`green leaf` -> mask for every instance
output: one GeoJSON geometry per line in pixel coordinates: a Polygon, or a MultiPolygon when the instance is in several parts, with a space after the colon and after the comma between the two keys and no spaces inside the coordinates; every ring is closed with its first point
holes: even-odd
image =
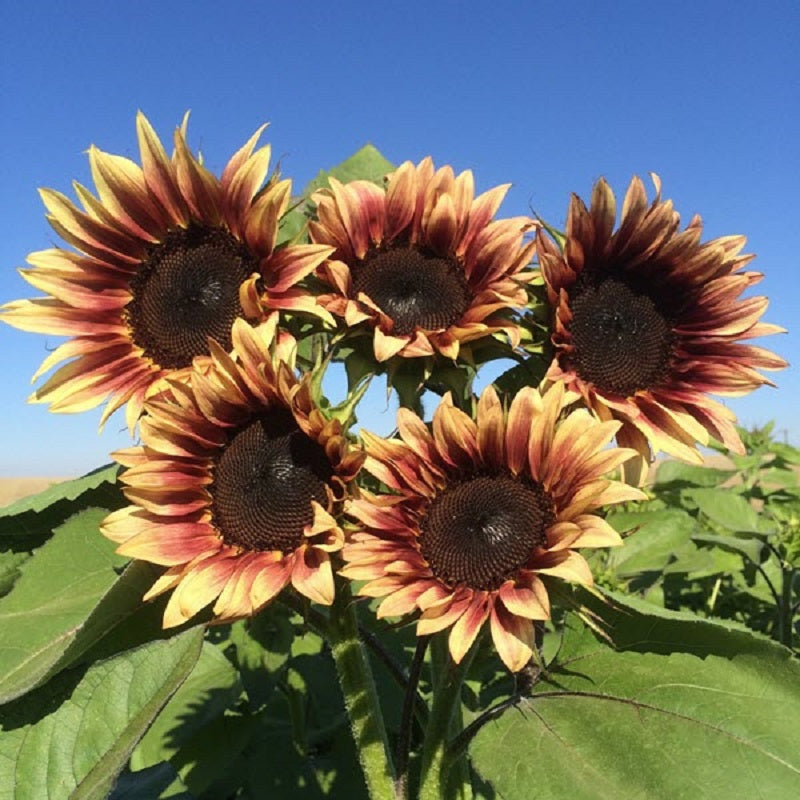
{"type": "Polygon", "coordinates": [[[774,530],[767,521],[760,518],[758,513],[748,501],[742,496],[729,491],[714,489],[702,488],[689,491],[686,493],[697,505],[701,512],[714,522],[734,532],[769,533],[774,530]]]}
{"type": "Polygon", "coordinates": [[[136,772],[123,772],[118,779],[108,800],[142,800],[142,798],[158,798],[167,797],[171,800],[193,800],[192,796],[186,791],[172,765],[168,763],[162,763],[148,769],[136,772]]]}
{"type": "Polygon", "coordinates": [[[475,769],[504,800],[552,799],[591,800],[682,797],[727,800],[733,797],[795,797],[800,789],[800,752],[797,747],[797,721],[800,717],[800,667],[789,650],[769,640],[736,627],[665,610],[615,594],[613,610],[593,599],[594,610],[601,608],[620,653],[610,648],[574,619],[570,617],[561,649],[547,676],[534,687],[532,696],[483,727],[469,747],[475,769]]]}
{"type": "Polygon", "coordinates": [[[776,442],[772,442],[770,449],[775,455],[789,464],[800,465],[800,448],[787,444],[776,442]]]}
{"type": "MultiPolygon", "coordinates": [[[[272,693],[266,705],[257,714],[227,714],[201,730],[172,758],[190,791],[209,800],[225,797],[252,798],[301,798],[315,800],[330,797],[357,800],[368,797],[363,777],[357,766],[358,758],[329,651],[317,635],[303,629],[302,620],[295,616],[291,619],[296,632],[290,644],[291,655],[285,669],[280,669],[279,690],[272,693]],[[184,770],[183,763],[192,765],[188,772],[184,770]]],[[[283,630],[262,631],[258,632],[259,644],[266,644],[262,652],[282,665],[285,643],[283,630]]],[[[251,668],[257,669],[259,659],[255,650],[251,668]]],[[[269,666],[262,664],[262,674],[266,679],[269,666]]],[[[237,661],[242,651],[241,642],[237,649],[237,661]]]]}
{"type": "Polygon", "coordinates": [[[234,766],[258,730],[256,720],[249,716],[231,715],[221,716],[202,728],[172,757],[171,762],[177,769],[181,777],[170,789],[174,791],[184,784],[191,793],[191,797],[212,799],[232,797],[242,782],[242,772],[234,766]]]}
{"type": "Polygon", "coordinates": [[[664,568],[664,575],[685,575],[686,580],[695,581],[712,576],[740,571],[741,567],[741,561],[739,557],[731,553],[723,551],[717,548],[713,549],[699,548],[693,541],[687,543],[686,547],[676,555],[676,559],[664,568]]]}
{"type": "Polygon", "coordinates": [[[121,507],[127,502],[116,483],[116,478],[119,468],[117,464],[100,468],[78,479],[57,484],[36,495],[24,498],[0,510],[0,548],[27,551],[37,548],[50,536],[53,530],[79,511],[93,507],[100,507],[112,510],[121,507]]]}
{"type": "Polygon", "coordinates": [[[758,539],[741,539],[734,536],[721,536],[703,533],[698,533],[692,537],[695,542],[703,544],[709,544],[720,548],[726,551],[742,555],[754,564],[760,564],[767,550],[767,546],[758,539]]]}
{"type": "Polygon", "coordinates": [[[759,477],[759,483],[762,491],[769,493],[780,490],[797,490],[799,487],[799,476],[797,470],[772,467],[762,471],[759,477]]]}
{"type": "Polygon", "coordinates": [[[476,369],[468,364],[449,364],[445,362],[435,366],[431,375],[425,383],[425,388],[432,391],[441,396],[450,392],[457,407],[464,409],[470,403],[473,393],[473,384],[477,374],[476,369]]]}
{"type": "Polygon", "coordinates": [[[523,362],[512,367],[502,374],[494,381],[494,385],[501,394],[512,396],[526,386],[536,386],[543,378],[547,365],[543,356],[536,354],[528,358],[523,362]]]}
{"type": "Polygon", "coordinates": [[[345,367],[347,378],[348,391],[351,392],[362,383],[366,379],[376,373],[377,367],[372,350],[372,340],[363,336],[362,341],[366,343],[366,347],[355,348],[344,358],[343,362],[345,367]]]}
{"type": "Polygon", "coordinates": [[[107,483],[115,483],[119,467],[116,463],[96,469],[81,478],[58,483],[35,495],[26,497],[0,509],[0,517],[12,517],[29,511],[40,512],[57,502],[76,500],[81,494],[101,486],[107,483]]]}
{"type": "Polygon", "coordinates": [[[628,512],[614,512],[608,516],[608,521],[618,532],[634,531],[626,537],[624,546],[609,552],[609,566],[621,577],[629,577],[648,571],[662,571],[666,565],[675,560],[675,555],[690,542],[690,537],[697,527],[696,521],[687,513],[679,509],[659,509],[628,512]]]}
{"type": "Polygon", "coordinates": [[[369,388],[371,383],[371,376],[364,379],[355,389],[348,392],[348,396],[336,405],[326,409],[325,414],[328,418],[339,420],[345,430],[349,429],[357,419],[356,409],[369,388]]]}
{"type": "Polygon", "coordinates": [[[0,598],[9,592],[20,575],[19,567],[31,557],[27,552],[19,552],[7,551],[5,552],[0,552],[0,598]]]}
{"type": "Polygon", "coordinates": [[[51,539],[20,567],[20,575],[11,592],[0,600],[0,704],[16,698],[45,680],[74,639],[99,601],[118,578],[116,569],[126,561],[114,553],[115,544],[99,534],[98,526],[107,514],[106,509],[88,509],[77,514],[57,530],[51,539]]]}
{"type": "Polygon", "coordinates": [[[280,220],[277,240],[277,244],[281,245],[298,241],[302,241],[300,237],[304,230],[308,222],[309,218],[307,211],[306,201],[302,198],[299,200],[295,200],[295,204],[280,220]]]}
{"type": "MultiPolygon", "coordinates": [[[[599,596],[584,589],[576,588],[576,594],[582,603],[601,619],[617,649],[668,655],[676,653],[686,653],[702,657],[713,655],[730,658],[747,653],[758,655],[771,649],[775,642],[755,635],[744,626],[727,620],[710,620],[686,611],[674,611],[656,607],[632,596],[617,592],[601,591],[599,596]]],[[[590,638],[586,638],[587,646],[593,647],[590,638]]]]}
{"type": "Polygon", "coordinates": [[[757,472],[760,468],[764,459],[763,453],[752,453],[742,456],[730,453],[729,457],[734,464],[737,470],[741,472],[757,472]]]}
{"type": "Polygon", "coordinates": [[[387,389],[387,399],[389,389],[394,389],[397,394],[399,404],[403,407],[414,409],[421,417],[422,397],[425,391],[424,384],[430,374],[433,358],[419,358],[417,359],[394,359],[388,362],[386,375],[387,389]]]}
{"type": "Polygon", "coordinates": [[[233,705],[241,693],[241,685],[238,674],[229,661],[215,645],[205,641],[200,656],[191,673],[170,700],[141,741],[131,756],[131,769],[140,770],[169,759],[199,730],[220,716],[233,705]]]}
{"type": "Polygon", "coordinates": [[[254,710],[266,705],[275,688],[277,681],[285,672],[295,634],[295,630],[290,618],[291,612],[283,606],[277,603],[269,606],[255,617],[237,622],[231,628],[231,641],[235,649],[235,657],[249,701],[250,707],[254,710]]]}
{"type": "Polygon", "coordinates": [[[367,144],[339,165],[327,171],[321,170],[304,190],[303,194],[307,197],[315,190],[329,186],[328,178],[332,176],[344,183],[357,179],[370,181],[377,184],[382,184],[385,175],[395,169],[394,165],[390,162],[372,144],[367,144]]]}
{"type": "Polygon", "coordinates": [[[333,176],[343,183],[358,179],[370,181],[380,185],[387,173],[392,172],[395,168],[372,144],[367,144],[345,161],[329,170],[321,170],[317,175],[305,188],[301,197],[295,200],[295,204],[281,220],[278,238],[278,245],[299,240],[312,214],[313,205],[310,201],[310,195],[318,189],[329,186],[329,177],[333,176]]]}
{"type": "Polygon", "coordinates": [[[198,658],[203,639],[203,628],[196,628],[168,640],[155,642],[99,663],[84,671],[67,671],[28,696],[2,708],[0,746],[0,800],[91,800],[107,797],[136,744],[166,702],[191,671],[198,658]]]}
{"type": "Polygon", "coordinates": [[[135,561],[127,565],[122,574],[102,597],[76,633],[75,637],[55,666],[60,669],[86,660],[92,661],[111,656],[153,640],[173,636],[176,630],[165,631],[162,627],[163,610],[167,597],[163,596],[154,601],[143,602],[142,598],[161,574],[163,569],[147,562],[135,561]]]}
{"type": "Polygon", "coordinates": [[[735,474],[735,469],[728,470],[692,465],[670,459],[662,462],[658,467],[655,480],[655,491],[667,484],[687,484],[700,487],[714,487],[720,485],[735,474]]]}
{"type": "MultiPolygon", "coordinates": [[[[311,738],[307,752],[302,752],[298,747],[288,722],[290,714],[285,698],[279,698],[270,715],[262,714],[260,727],[252,737],[235,769],[242,777],[240,791],[234,796],[255,800],[266,798],[301,798],[305,800],[323,800],[327,798],[346,798],[350,800],[366,800],[369,796],[358,763],[353,737],[345,720],[311,738]]],[[[344,715],[342,699],[334,682],[326,699],[328,706],[344,715]]]]}
{"type": "Polygon", "coordinates": [[[734,582],[741,592],[769,606],[771,615],[775,606],[775,599],[764,577],[765,575],[771,582],[773,587],[780,591],[782,580],[781,566],[776,559],[770,559],[762,563],[761,568],[764,572],[754,572],[750,576],[741,571],[733,573],[734,582]]]}

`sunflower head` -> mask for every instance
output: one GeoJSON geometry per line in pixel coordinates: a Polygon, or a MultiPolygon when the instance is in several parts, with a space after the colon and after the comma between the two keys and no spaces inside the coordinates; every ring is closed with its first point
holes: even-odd
{"type": "Polygon", "coordinates": [[[118,552],[168,567],[147,597],[174,589],[165,612],[164,627],[181,624],[215,599],[214,617],[224,621],[254,614],[289,583],[311,600],[329,605],[335,596],[330,554],[342,548],[344,535],[338,519],[349,485],[360,469],[365,455],[351,448],[338,420],[328,420],[313,403],[308,375],[300,382],[284,360],[288,343],[277,339],[270,323],[255,328],[238,318],[232,328],[233,357],[212,340],[208,363],[196,364],[189,383],[172,383],[165,395],[147,402],[140,426],[143,445],[113,454],[127,469],[121,477],[131,506],[109,515],[102,527],[104,534],[120,544],[118,552]]]}
{"type": "Polygon", "coordinates": [[[615,196],[603,179],[595,184],[589,209],[576,195],[572,197],[562,249],[540,230],[538,237],[539,262],[554,311],[552,340],[556,353],[547,374],[549,380],[566,382],[602,419],[617,418],[624,423],[619,440],[634,447],[647,460],[651,447],[690,461],[702,461],[695,444],[707,444],[710,435],[735,452],[742,452],[742,445],[734,426],[735,414],[707,395],[738,396],[771,382],[757,370],[783,369],[787,363],[767,350],[739,342],[783,330],[759,321],[768,304],[765,297],[740,298],[741,293],[762,279],[761,273],[743,270],[754,256],[743,254],[744,236],[728,236],[701,243],[702,222],[696,215],[684,230],[670,200],[661,201],[659,177],[652,175],[657,193],[649,204],[642,181],[634,177],[625,196],[617,229],[615,196]]]}
{"type": "Polygon", "coordinates": [[[575,400],[559,384],[543,395],[530,386],[517,393],[506,414],[491,386],[480,397],[475,421],[445,399],[434,413],[431,429],[405,408],[398,413],[399,439],[386,440],[365,433],[366,469],[390,489],[386,494],[364,492],[348,504],[357,528],[343,550],[345,577],[366,581],[359,594],[384,598],[377,611],[380,617],[422,612],[416,629],[420,636],[449,628],[450,655],[459,662],[487,620],[500,657],[511,670],[520,670],[532,655],[533,621],[549,619],[550,605],[542,575],[591,584],[591,571],[577,548],[621,545],[620,537],[594,510],[604,505],[643,497],[639,490],[603,477],[633,455],[634,450],[606,447],[621,425],[617,422],[599,422],[584,409],[568,412],[567,405],[575,400]]]}
{"type": "Polygon", "coordinates": [[[279,221],[287,209],[292,184],[273,175],[264,187],[269,167],[270,147],[256,147],[263,125],[230,160],[218,179],[188,149],[185,123],[174,132],[174,152],[169,156],[146,118],[140,112],[136,123],[142,164],[91,147],[88,154],[97,195],[75,183],[80,208],[60,193],[46,188],[41,193],[53,229],[74,249],[54,248],[29,255],[30,269],[20,271],[25,279],[48,296],[4,305],[1,320],[24,330],[71,337],[46,359],[34,378],[67,360],[31,397],[32,402],[49,402],[53,411],[77,412],[109,400],[100,424],[115,410],[126,403],[129,428],[133,427],[146,398],[163,389],[165,380],[187,377],[195,357],[209,358],[208,337],[230,350],[232,321],[243,316],[257,322],[280,310],[325,312],[295,286],[329,254],[330,248],[308,245],[276,249],[279,221]]]}
{"type": "Polygon", "coordinates": [[[523,242],[524,234],[536,227],[533,221],[525,217],[492,221],[509,186],[499,186],[475,198],[473,176],[469,170],[455,176],[450,166],[435,170],[430,157],[415,165],[407,161],[387,178],[385,189],[363,180],[343,184],[331,178],[330,188],[318,191],[312,198],[317,205],[317,220],[309,224],[311,241],[336,248],[317,273],[332,289],[318,299],[325,308],[344,319],[348,326],[363,324],[373,330],[374,357],[381,363],[396,355],[409,358],[440,354],[456,359],[461,344],[503,331],[517,344],[520,332],[503,313],[526,304],[525,284],[533,274],[524,272],[532,257],[535,242],[523,242]]]}

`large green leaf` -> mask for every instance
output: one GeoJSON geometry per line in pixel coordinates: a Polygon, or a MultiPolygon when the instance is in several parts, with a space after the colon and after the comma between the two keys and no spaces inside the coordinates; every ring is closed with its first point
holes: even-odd
{"type": "MultiPolygon", "coordinates": [[[[710,655],[732,658],[742,654],[758,655],[766,653],[773,654],[774,641],[756,635],[743,625],[727,620],[704,618],[688,611],[674,611],[653,606],[632,596],[612,591],[592,592],[576,587],[575,596],[600,619],[617,649],[668,655],[676,653],[686,653],[702,657],[710,655]]],[[[779,647],[777,652],[788,656],[787,651],[779,647]]]]}
{"type": "Polygon", "coordinates": [[[759,484],[761,491],[767,494],[775,492],[786,492],[790,494],[796,494],[800,489],[800,474],[795,468],[769,468],[761,471],[759,477],[759,484]]]}
{"type": "Polygon", "coordinates": [[[500,375],[493,383],[500,392],[511,395],[515,394],[525,386],[536,385],[541,381],[547,367],[544,357],[540,354],[534,354],[521,363],[510,368],[500,375]]]}
{"type": "Polygon", "coordinates": [[[80,662],[100,660],[156,639],[167,638],[174,634],[176,630],[164,631],[162,625],[163,611],[167,596],[145,603],[141,599],[164,569],[147,562],[135,561],[127,565],[122,574],[99,600],[53,668],[63,668],[80,662]]]}
{"type": "Polygon", "coordinates": [[[191,671],[199,656],[203,638],[203,628],[197,628],[165,641],[154,642],[98,663],[85,671],[67,670],[45,686],[2,709],[0,744],[0,800],[95,800],[108,796],[116,778],[127,762],[132,750],[169,698],[191,671]]]}
{"type": "Polygon", "coordinates": [[[662,488],[667,484],[673,484],[692,485],[700,487],[716,487],[735,474],[735,470],[731,469],[726,470],[687,464],[670,459],[661,462],[657,469],[655,481],[656,488],[662,488]]]}
{"type": "Polygon", "coordinates": [[[676,559],[676,553],[685,551],[687,544],[691,545],[690,536],[697,526],[696,521],[682,509],[664,509],[618,512],[609,515],[608,521],[617,530],[623,533],[631,530],[625,541],[625,545],[610,552],[608,556],[610,567],[621,577],[628,577],[644,572],[661,570],[668,564],[676,559]]]}
{"type": "Polygon", "coordinates": [[[108,483],[115,483],[119,468],[117,464],[103,466],[79,478],[57,483],[37,494],[23,498],[0,509],[0,517],[11,517],[30,512],[42,512],[57,502],[74,500],[84,493],[108,483]]]}
{"type": "Polygon", "coordinates": [[[77,514],[57,530],[51,539],[20,567],[20,576],[11,592],[0,600],[0,703],[6,702],[37,686],[45,679],[73,641],[97,604],[119,577],[116,570],[126,561],[114,553],[115,545],[99,533],[98,526],[107,514],[106,509],[88,509],[77,514]]]}
{"type": "Polygon", "coordinates": [[[199,730],[223,714],[236,700],[241,693],[241,685],[238,674],[230,662],[215,645],[206,642],[199,658],[191,674],[172,698],[137,747],[131,758],[131,769],[137,770],[149,767],[169,759],[199,730]]]}
{"type": "Polygon", "coordinates": [[[0,550],[7,551],[30,552],[41,546],[52,535],[53,531],[78,512],[90,508],[102,508],[113,510],[121,507],[127,502],[115,480],[119,469],[118,465],[111,465],[96,470],[80,478],[56,484],[36,495],[24,498],[0,510],[0,550]]]}
{"type": "Polygon", "coordinates": [[[764,534],[772,532],[775,528],[766,520],[761,518],[753,506],[742,496],[725,490],[701,488],[687,492],[688,496],[695,502],[702,513],[715,523],[735,532],[756,533],[764,534]]]}
{"type": "Polygon", "coordinates": [[[732,535],[723,536],[704,533],[699,533],[692,536],[695,542],[716,546],[726,551],[742,555],[754,564],[760,564],[767,553],[767,547],[760,539],[754,538],[743,539],[732,535]]]}
{"type": "Polygon", "coordinates": [[[800,448],[787,444],[776,442],[770,442],[770,449],[777,457],[790,464],[800,465],[800,448]]]}
{"type": "Polygon", "coordinates": [[[537,684],[531,697],[483,727],[471,744],[470,754],[480,774],[505,800],[552,799],[591,800],[680,797],[728,800],[733,797],[795,797],[800,793],[800,752],[797,747],[800,715],[800,666],[787,648],[738,627],[665,610],[615,594],[613,607],[592,599],[593,610],[603,615],[618,652],[570,617],[561,648],[546,677],[537,684]]]}

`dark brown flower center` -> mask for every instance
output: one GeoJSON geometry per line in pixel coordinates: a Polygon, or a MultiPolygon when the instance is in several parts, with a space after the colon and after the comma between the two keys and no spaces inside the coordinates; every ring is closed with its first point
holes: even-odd
{"type": "Polygon", "coordinates": [[[469,307],[471,296],[462,266],[453,259],[443,258],[409,246],[401,246],[371,253],[351,269],[354,295],[363,292],[394,322],[392,332],[397,335],[409,335],[417,328],[429,331],[444,329],[458,321],[469,307]]]}
{"type": "Polygon", "coordinates": [[[334,473],[323,448],[302,432],[289,412],[277,409],[254,420],[234,434],[217,460],[211,489],[213,519],[226,543],[254,551],[279,550],[286,554],[302,544],[304,527],[313,521],[312,499],[327,507],[326,487],[334,473]]]}
{"type": "Polygon", "coordinates": [[[213,337],[224,349],[231,349],[231,325],[242,313],[239,297],[239,287],[257,268],[257,261],[227,230],[193,225],[188,228],[170,231],[164,241],[152,247],[131,282],[133,298],[126,308],[133,341],[160,367],[172,369],[189,366],[195,356],[208,353],[208,337],[213,337]]]}
{"type": "Polygon", "coordinates": [[[668,375],[673,349],[674,338],[670,321],[662,312],[656,300],[619,279],[607,277],[598,282],[583,277],[570,292],[570,308],[573,318],[568,327],[576,350],[570,356],[571,364],[582,379],[593,384],[603,391],[626,396],[633,395],[637,390],[652,389],[661,384],[668,375]]]}
{"type": "Polygon", "coordinates": [[[461,583],[478,590],[495,590],[528,561],[534,549],[546,542],[546,529],[554,520],[551,500],[538,483],[505,475],[474,477],[447,488],[432,501],[420,525],[420,544],[422,554],[437,577],[450,586],[461,583]]]}

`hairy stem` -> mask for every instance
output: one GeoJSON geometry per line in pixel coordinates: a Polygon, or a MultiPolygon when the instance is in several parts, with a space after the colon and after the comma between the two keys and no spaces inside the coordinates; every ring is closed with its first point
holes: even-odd
{"type": "Polygon", "coordinates": [[[330,644],[359,757],[371,800],[395,800],[395,795],[393,770],[386,731],[378,698],[368,659],[359,635],[356,611],[348,583],[338,587],[336,600],[331,608],[327,639],[330,644]]]}

